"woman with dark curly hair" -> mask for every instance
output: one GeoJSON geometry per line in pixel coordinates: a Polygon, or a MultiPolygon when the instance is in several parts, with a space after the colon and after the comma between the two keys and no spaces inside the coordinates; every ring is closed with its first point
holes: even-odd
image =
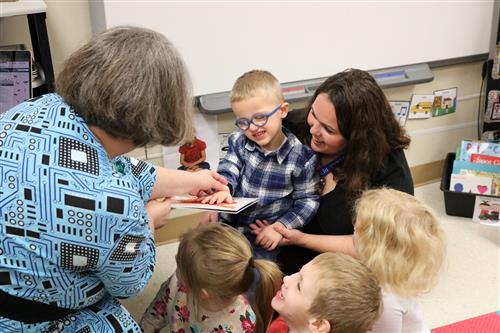
{"type": "MultiPolygon", "coordinates": [[[[354,202],[365,189],[385,186],[413,194],[413,182],[403,150],[409,146],[410,140],[395,118],[384,93],[370,74],[362,70],[352,69],[334,75],[327,79],[316,91],[295,129],[296,135],[319,155],[321,166],[320,173],[322,184],[320,207],[314,219],[300,230],[289,230],[282,227],[279,231],[284,237],[280,245],[284,246],[278,259],[286,275],[297,271],[319,253],[333,251],[354,255],[354,249],[352,241],[353,229],[352,207],[354,202]]],[[[258,233],[262,225],[254,225],[254,232],[258,233]]]]}

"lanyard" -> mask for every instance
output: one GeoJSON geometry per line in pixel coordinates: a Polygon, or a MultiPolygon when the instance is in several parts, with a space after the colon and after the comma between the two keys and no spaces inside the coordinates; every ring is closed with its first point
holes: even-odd
{"type": "Polygon", "coordinates": [[[321,167],[319,171],[320,173],[320,177],[322,178],[326,176],[329,173],[336,167],[342,163],[345,159],[345,154],[341,154],[341,155],[337,157],[337,158],[325,165],[321,167]]]}

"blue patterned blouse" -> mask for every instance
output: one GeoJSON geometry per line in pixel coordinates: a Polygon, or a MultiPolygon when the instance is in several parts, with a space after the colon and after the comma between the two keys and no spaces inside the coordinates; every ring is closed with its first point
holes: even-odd
{"type": "Polygon", "coordinates": [[[56,94],[49,94],[20,104],[0,116],[0,289],[12,295],[67,308],[82,308],[96,303],[108,293],[116,297],[127,297],[136,295],[143,289],[151,277],[155,260],[155,247],[144,204],[149,198],[156,179],[156,171],[152,165],[123,157],[109,160],[107,153],[82,119],[56,94]]]}

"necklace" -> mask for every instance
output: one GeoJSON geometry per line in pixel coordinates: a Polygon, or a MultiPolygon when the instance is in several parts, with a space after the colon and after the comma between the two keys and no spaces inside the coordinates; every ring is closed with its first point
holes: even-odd
{"type": "Polygon", "coordinates": [[[319,169],[320,177],[320,185],[321,191],[324,187],[325,183],[325,177],[345,160],[345,154],[342,154],[336,158],[319,169]]]}

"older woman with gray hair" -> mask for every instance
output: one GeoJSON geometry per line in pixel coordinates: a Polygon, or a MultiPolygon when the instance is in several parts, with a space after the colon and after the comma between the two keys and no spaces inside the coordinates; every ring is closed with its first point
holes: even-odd
{"type": "Polygon", "coordinates": [[[162,34],[146,29],[124,26],[110,29],[98,35],[68,58],[56,82],[56,93],[42,96],[20,104],[1,115],[0,123],[0,332],[140,332],[138,325],[116,299],[134,296],[143,290],[151,277],[155,263],[154,229],[164,225],[170,210],[169,198],[176,194],[206,192],[225,189],[226,181],[216,173],[208,170],[192,173],[158,167],[122,155],[147,144],[170,145],[185,142],[193,137],[191,114],[190,81],[183,61],[173,45],[162,34]]]}

